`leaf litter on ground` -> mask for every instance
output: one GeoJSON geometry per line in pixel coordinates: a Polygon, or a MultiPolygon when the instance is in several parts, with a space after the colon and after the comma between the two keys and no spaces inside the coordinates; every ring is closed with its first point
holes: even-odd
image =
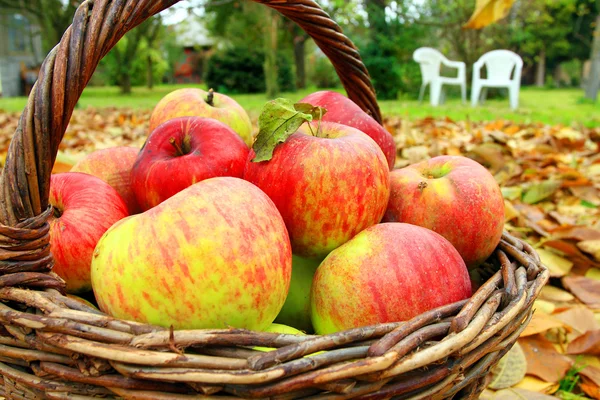
{"type": "MultiPolygon", "coordinates": [[[[487,167],[501,187],[505,202],[505,229],[512,234],[533,244],[552,274],[551,282],[543,290],[535,305],[536,312],[518,342],[519,348],[511,353],[492,377],[501,386],[512,385],[495,391],[488,389],[482,398],[506,399],[585,398],[600,399],[600,360],[597,355],[600,344],[600,211],[600,129],[571,126],[552,126],[539,123],[516,123],[501,119],[486,122],[462,121],[429,117],[413,121],[397,116],[384,118],[384,126],[394,136],[398,151],[396,169],[439,155],[462,155],[473,159],[487,167]],[[516,363],[517,374],[505,365],[516,363]],[[511,372],[512,376],[497,376],[511,372]],[[568,394],[564,387],[573,389],[568,394]]],[[[68,171],[73,164],[93,150],[118,146],[142,146],[147,137],[151,110],[134,110],[114,108],[94,109],[75,109],[60,147],[54,172],[68,171]]],[[[0,163],[4,165],[7,149],[18,122],[19,113],[0,113],[0,163]]],[[[254,120],[254,128],[258,133],[258,121],[254,120]]]]}

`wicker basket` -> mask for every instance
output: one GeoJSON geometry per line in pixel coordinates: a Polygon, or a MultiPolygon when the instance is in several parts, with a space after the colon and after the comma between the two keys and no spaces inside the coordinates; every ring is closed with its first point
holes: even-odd
{"type": "MultiPolygon", "coordinates": [[[[470,399],[477,398],[486,385],[490,369],[511,348],[531,317],[533,302],[550,275],[531,246],[506,234],[486,266],[493,270],[488,281],[469,299],[424,313],[407,322],[381,324],[323,336],[301,336],[255,332],[236,329],[220,330],[170,331],[159,327],[114,319],[62,295],[64,284],[51,270],[53,261],[49,246],[49,185],[52,166],[75,104],[99,62],[126,32],[178,0],[87,0],[79,8],[60,44],[47,56],[12,141],[2,175],[0,243],[0,372],[2,380],[0,395],[10,398],[89,399],[95,397],[144,399],[264,398],[377,399],[470,399]],[[250,350],[257,345],[278,348],[266,353],[250,350]],[[302,356],[323,350],[328,351],[306,358],[302,356]]],[[[310,0],[256,0],[281,12],[308,32],[333,63],[350,97],[378,121],[382,121],[369,76],[355,47],[319,6],[310,0]]]]}

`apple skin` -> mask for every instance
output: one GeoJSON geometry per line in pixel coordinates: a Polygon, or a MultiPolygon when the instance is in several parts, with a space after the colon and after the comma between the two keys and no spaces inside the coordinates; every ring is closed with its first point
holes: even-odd
{"type": "Polygon", "coordinates": [[[74,165],[70,172],[81,172],[96,176],[113,187],[125,201],[130,214],[135,214],[141,212],[131,185],[131,170],[139,152],[139,148],[127,146],[120,146],[111,148],[97,150],[89,154],[74,165]]]}
{"type": "Polygon", "coordinates": [[[132,186],[139,205],[145,211],[159,204],[184,189],[199,181],[218,176],[242,177],[249,152],[249,148],[233,130],[221,122],[210,118],[182,117],[169,120],[152,131],[136,160],[132,170],[132,186]]]}
{"type": "Polygon", "coordinates": [[[54,207],[54,215],[49,219],[50,229],[50,246],[55,262],[53,271],[66,281],[66,291],[75,294],[91,290],[90,270],[93,252],[97,243],[104,233],[115,223],[129,215],[127,208],[123,200],[114,188],[99,178],[88,174],[73,172],[68,172],[51,175],[49,199],[50,204],[54,207]]]}
{"type": "Polygon", "coordinates": [[[292,326],[305,332],[313,332],[312,324],[310,315],[311,311],[310,304],[310,292],[313,278],[317,268],[320,264],[320,260],[308,259],[293,255],[292,258],[292,272],[290,285],[287,298],[279,314],[275,320],[276,323],[292,326]]]}
{"type": "Polygon", "coordinates": [[[396,146],[393,136],[373,118],[365,112],[355,103],[347,97],[342,94],[331,91],[318,91],[307,96],[299,102],[306,103],[326,108],[327,111],[321,120],[339,123],[353,127],[363,132],[373,139],[380,147],[384,153],[390,170],[393,169],[396,158],[396,146]]]}
{"type": "Polygon", "coordinates": [[[283,220],[272,201],[255,186],[238,178],[228,177],[209,178],[191,186],[146,212],[122,220],[107,231],[96,247],[92,264],[92,284],[99,308],[113,317],[180,329],[225,328],[230,326],[262,331],[271,324],[283,305],[288,292],[291,275],[291,246],[283,220]]]}
{"type": "MultiPolygon", "coordinates": [[[[287,226],[294,254],[308,258],[324,258],[329,252],[343,244],[364,229],[379,222],[383,216],[389,197],[389,171],[383,152],[372,139],[362,132],[354,128],[330,122],[322,122],[320,136],[312,136],[309,125],[304,124],[284,142],[275,147],[272,160],[253,163],[254,151],[251,150],[243,177],[264,191],[275,203],[287,226]]],[[[318,124],[312,123],[312,129],[316,132],[318,124]]]]}
{"type": "Polygon", "coordinates": [[[227,125],[240,136],[247,145],[251,146],[254,140],[252,132],[253,130],[251,121],[246,111],[233,99],[226,95],[214,92],[213,107],[206,102],[208,92],[201,89],[193,88],[186,88],[176,90],[168,94],[159,101],[153,110],[150,119],[149,131],[150,133],[160,125],[168,120],[179,117],[191,116],[209,118],[215,119],[227,125]]]}
{"type": "Polygon", "coordinates": [[[452,243],[461,255],[469,269],[475,268],[490,256],[500,241],[504,226],[504,200],[499,186],[490,172],[477,162],[463,156],[438,156],[391,172],[391,192],[390,199],[383,222],[404,222],[425,227],[439,233],[452,243]]]}
{"type": "Polygon", "coordinates": [[[316,271],[311,291],[311,318],[317,334],[327,334],[348,329],[380,323],[406,321],[428,310],[468,298],[472,294],[468,271],[461,257],[451,244],[439,234],[425,228],[403,223],[381,223],[365,230],[327,256],[316,271]]]}

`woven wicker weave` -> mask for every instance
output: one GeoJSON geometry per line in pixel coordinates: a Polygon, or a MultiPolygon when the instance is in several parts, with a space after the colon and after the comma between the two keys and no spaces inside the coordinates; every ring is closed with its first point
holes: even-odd
{"type": "MultiPolygon", "coordinates": [[[[114,319],[62,295],[64,282],[51,272],[53,261],[49,246],[48,203],[50,175],[57,151],[74,107],[101,58],[133,27],[176,2],[172,0],[87,0],[77,9],[73,23],[46,59],[12,141],[1,178],[0,209],[0,374],[2,381],[0,395],[13,399],[89,399],[95,397],[148,399],[260,398],[379,399],[473,399],[485,388],[490,369],[512,346],[532,316],[532,305],[549,276],[532,247],[506,234],[486,265],[492,276],[470,299],[433,310],[406,322],[381,324],[323,336],[301,336],[234,330],[169,331],[159,327],[114,319]],[[266,353],[250,350],[255,345],[278,348],[266,353]],[[310,357],[302,357],[322,350],[327,351],[310,357]]],[[[369,76],[354,45],[320,7],[310,0],[256,0],[277,10],[300,25],[331,59],[350,98],[381,123],[381,117],[369,76]]]]}

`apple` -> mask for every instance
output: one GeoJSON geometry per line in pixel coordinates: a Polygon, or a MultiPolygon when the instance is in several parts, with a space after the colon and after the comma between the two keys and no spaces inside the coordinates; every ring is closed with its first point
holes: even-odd
{"type": "Polygon", "coordinates": [[[111,148],[96,150],[86,156],[78,162],[72,167],[71,172],[78,172],[90,174],[99,178],[113,187],[119,194],[125,202],[130,214],[135,214],[141,212],[131,185],[131,170],[139,152],[139,148],[127,146],[120,146],[111,148]]]}
{"type": "Polygon", "coordinates": [[[292,272],[290,286],[286,300],[279,314],[275,320],[275,322],[286,325],[290,325],[306,332],[313,332],[310,314],[310,290],[315,272],[320,263],[320,260],[308,259],[293,255],[292,258],[292,272]]]}
{"type": "Polygon", "coordinates": [[[428,228],[440,234],[450,241],[462,256],[467,266],[472,269],[478,266],[490,256],[499,243],[504,227],[504,202],[499,185],[489,171],[477,162],[463,156],[438,156],[391,172],[391,194],[387,210],[383,220],[387,222],[404,222],[428,228]]]}
{"type": "Polygon", "coordinates": [[[325,108],[327,111],[321,119],[324,121],[336,122],[356,128],[370,136],[380,147],[384,153],[390,170],[394,167],[396,156],[396,146],[393,136],[373,118],[365,112],[355,103],[343,94],[331,91],[320,91],[311,94],[301,100],[300,103],[307,103],[325,108]]]}
{"type": "Polygon", "coordinates": [[[223,123],[213,119],[196,117],[182,117],[169,120],[152,131],[145,144],[139,153],[132,169],[132,187],[141,208],[145,211],[159,204],[184,189],[205,179],[222,176],[242,177],[248,154],[250,149],[233,130],[223,123]]]}
{"type": "Polygon", "coordinates": [[[243,177],[264,191],[275,203],[287,226],[294,254],[309,258],[322,258],[361,231],[379,222],[383,216],[389,197],[389,171],[384,154],[372,139],[359,130],[345,125],[329,122],[304,124],[283,142],[275,147],[272,158],[267,161],[253,162],[255,150],[251,150],[243,177]]]}
{"type": "MultiPolygon", "coordinates": [[[[273,333],[288,334],[301,335],[305,335],[305,333],[293,327],[286,325],[277,323],[273,323],[267,327],[263,332],[273,333]]],[[[276,348],[265,347],[261,346],[256,346],[251,349],[255,350],[265,352],[276,350],[276,348]]]]}
{"type": "Polygon", "coordinates": [[[93,252],[97,243],[102,236],[113,224],[129,215],[124,201],[114,188],[97,177],[82,173],[70,172],[51,175],[49,202],[53,208],[53,214],[50,218],[50,248],[55,260],[53,271],[66,281],[66,290],[70,293],[80,293],[91,290],[90,270],[93,252]]]}
{"type": "Polygon", "coordinates": [[[380,323],[406,321],[431,309],[468,298],[472,294],[468,271],[464,262],[454,247],[440,235],[423,227],[402,223],[381,223],[363,231],[327,256],[316,271],[311,291],[311,316],[313,325],[317,334],[327,334],[348,329],[380,323]]]}
{"type": "Polygon", "coordinates": [[[170,119],[179,117],[192,116],[210,118],[215,119],[227,125],[241,137],[248,146],[252,145],[253,140],[251,120],[245,110],[233,99],[226,95],[211,91],[207,92],[201,89],[193,88],[185,88],[173,91],[161,99],[155,107],[151,115],[149,129],[150,133],[160,125],[170,119]]]}
{"type": "Polygon", "coordinates": [[[291,275],[291,246],[284,222],[272,201],[255,186],[239,178],[218,177],[208,179],[191,186],[146,212],[124,219],[107,231],[96,247],[92,263],[92,285],[100,310],[114,317],[179,329],[225,328],[232,327],[263,331],[272,323],[283,305],[288,291],[291,275]]]}

